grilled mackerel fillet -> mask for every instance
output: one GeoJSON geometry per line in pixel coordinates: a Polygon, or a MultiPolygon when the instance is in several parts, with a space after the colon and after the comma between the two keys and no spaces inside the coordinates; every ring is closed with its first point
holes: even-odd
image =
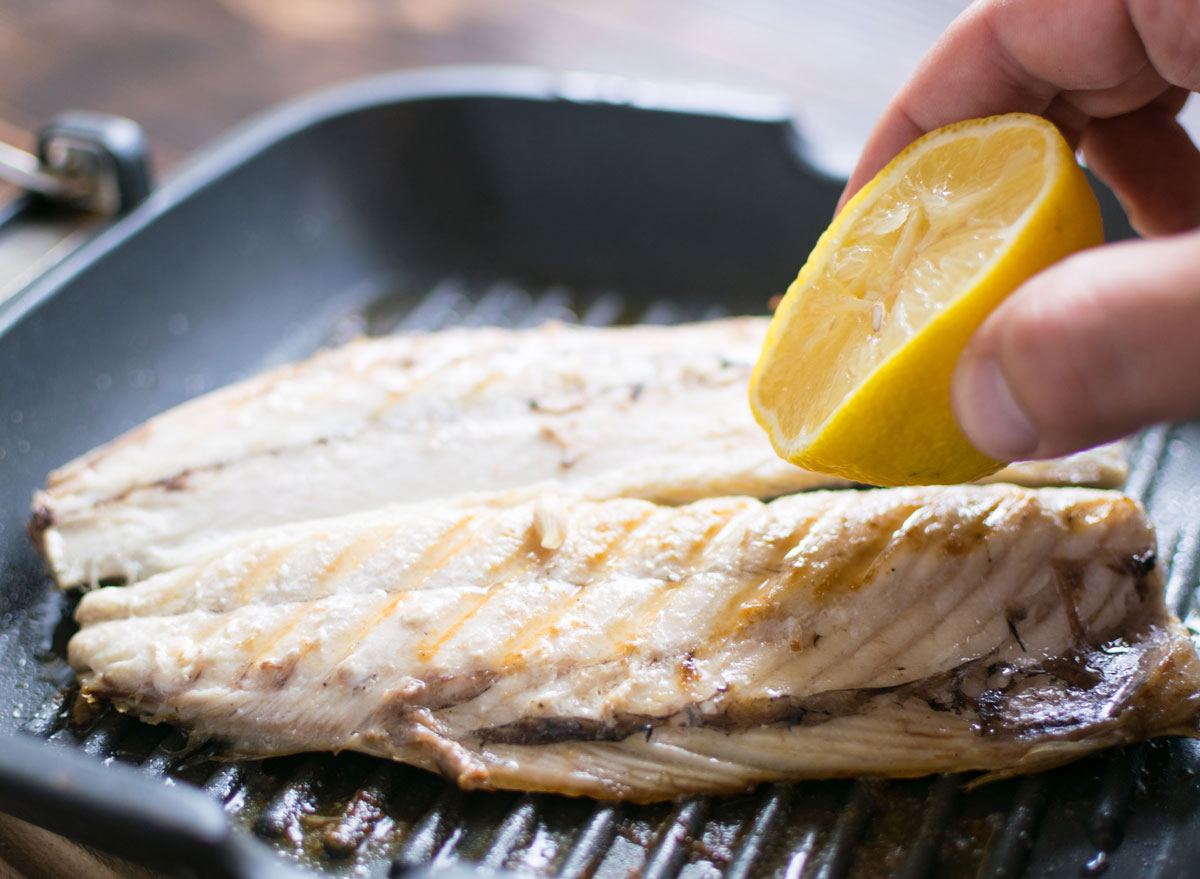
{"type": "MultiPolygon", "coordinates": [[[[763,498],[841,483],[780,461],[750,415],[745,389],[765,333],[765,319],[739,318],[674,327],[591,328],[553,324],[530,330],[464,329],[360,341],[187,402],[55,471],[35,498],[31,530],[61,586],[119,578],[131,581],[202,558],[242,530],[372,509],[385,504],[503,490],[551,479],[585,497],[636,497],[669,504],[734,493],[763,498]]],[[[1111,447],[1069,459],[1013,466],[994,478],[1024,484],[1120,485],[1126,472],[1119,453],[1111,447]]]]}
{"type": "Polygon", "coordinates": [[[959,485],[939,488],[808,493],[772,501],[729,496],[671,508],[632,498],[595,502],[549,496],[507,507],[429,504],[265,530],[218,557],[128,586],[85,594],[68,654],[87,698],[108,698],[124,711],[222,737],[234,752],[253,755],[350,748],[437,770],[466,788],[508,788],[650,802],[683,794],[743,791],[763,781],[877,774],[897,777],[976,769],[1004,775],[1051,767],[1103,747],[1163,734],[1196,733],[1200,662],[1184,630],[1166,611],[1151,527],[1139,505],[1116,492],[959,485]]]}

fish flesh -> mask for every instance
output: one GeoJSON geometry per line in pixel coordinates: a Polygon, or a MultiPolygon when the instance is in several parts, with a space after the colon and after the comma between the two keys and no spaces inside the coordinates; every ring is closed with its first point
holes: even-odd
{"type": "Polygon", "coordinates": [[[992,485],[808,492],[764,502],[748,497],[720,497],[672,507],[638,499],[583,500],[553,493],[514,503],[404,505],[255,532],[224,553],[125,587],[103,588],[83,595],[68,653],[86,700],[109,700],[122,711],[220,738],[234,754],[262,756],[314,750],[356,750],[438,771],[465,788],[541,791],[646,802],[687,794],[741,792],[765,781],[983,770],[998,776],[1046,769],[1104,747],[1166,734],[1195,735],[1200,707],[1200,660],[1183,626],[1167,612],[1152,528],[1139,504],[1116,492],[1074,488],[1033,489],[992,485]]]}
{"type": "MultiPolygon", "coordinates": [[[[552,324],[533,329],[459,329],[358,341],[197,398],[159,416],[54,471],[34,499],[31,532],[61,586],[138,579],[203,559],[246,530],[367,510],[389,504],[508,490],[553,481],[568,487],[575,496],[597,499],[631,497],[672,504],[729,494],[767,498],[845,482],[805,471],[779,459],[750,413],[745,390],[768,324],[761,318],[733,318],[672,327],[599,328],[552,324]]],[[[1111,446],[1067,459],[1014,465],[992,478],[1026,484],[1120,485],[1126,473],[1120,451],[1111,446]]]]}

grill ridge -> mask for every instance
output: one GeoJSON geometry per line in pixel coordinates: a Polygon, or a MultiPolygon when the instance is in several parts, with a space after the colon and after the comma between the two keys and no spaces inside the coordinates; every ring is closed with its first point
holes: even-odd
{"type": "Polygon", "coordinates": [[[258,835],[269,838],[280,837],[293,832],[303,813],[311,812],[314,801],[320,798],[331,762],[322,755],[315,755],[306,758],[288,780],[283,783],[280,788],[255,819],[253,829],[258,835]]]}
{"type": "Polygon", "coordinates": [[[876,800],[886,787],[886,782],[868,779],[860,779],[854,783],[850,794],[838,817],[828,844],[828,851],[823,862],[815,875],[815,879],[842,879],[848,874],[860,842],[866,835],[875,810],[876,800]]]}
{"type": "Polygon", "coordinates": [[[961,774],[943,774],[930,784],[921,824],[915,839],[896,875],[896,879],[919,879],[931,874],[938,860],[941,843],[965,777],[961,774]]]}
{"type": "MultiPolygon", "coordinates": [[[[1046,806],[1047,792],[1040,776],[1023,779],[1003,830],[989,853],[979,874],[982,879],[1015,879],[1023,874],[1037,837],[1042,814],[1046,806]]],[[[1087,824],[1089,836],[1102,853],[1115,849],[1124,835],[1136,772],[1128,760],[1110,758],[1099,788],[1093,799],[1087,824]]],[[[1169,446],[1170,430],[1163,425],[1143,432],[1129,453],[1130,471],[1126,485],[1126,493],[1143,504],[1148,504],[1169,446]]],[[[1168,585],[1168,604],[1172,607],[1170,583],[1178,581],[1180,547],[1173,545],[1169,553],[1171,575],[1168,585]]],[[[1139,761],[1144,764],[1144,753],[1139,745],[1127,750],[1139,761]]],[[[1173,532],[1160,540],[1175,544],[1179,532],[1173,532]]]]}
{"type": "Polygon", "coordinates": [[[1004,824],[985,856],[984,864],[978,875],[980,879],[1019,879],[1023,874],[1035,841],[1035,832],[1045,808],[1047,799],[1047,783],[1044,775],[1031,775],[1022,778],[1004,824]]]}
{"type": "Polygon", "coordinates": [[[42,739],[47,739],[63,725],[63,717],[67,709],[69,690],[64,689],[53,692],[38,708],[26,722],[22,730],[30,735],[42,739]]]}
{"type": "Polygon", "coordinates": [[[686,860],[690,845],[697,836],[706,816],[710,802],[709,797],[692,797],[681,799],[670,816],[663,822],[653,846],[648,854],[647,863],[642,873],[643,879],[669,879],[676,876],[686,860]]]}
{"type": "Polygon", "coordinates": [[[165,728],[161,739],[140,763],[141,770],[152,775],[162,775],[185,759],[187,746],[187,735],[180,730],[165,728]]]}
{"type": "Polygon", "coordinates": [[[1161,470],[1161,464],[1167,450],[1169,434],[1169,428],[1161,425],[1146,430],[1132,446],[1129,453],[1130,471],[1126,482],[1125,491],[1128,495],[1144,503],[1148,500],[1161,470]]]}
{"type": "Polygon", "coordinates": [[[532,795],[526,793],[520,797],[500,824],[491,843],[479,862],[482,867],[496,869],[503,867],[505,862],[529,837],[536,819],[537,805],[532,795]]]}
{"type": "Polygon", "coordinates": [[[133,731],[135,722],[130,718],[110,709],[104,712],[84,735],[78,748],[92,757],[109,757],[122,739],[133,731]]]}
{"type": "Polygon", "coordinates": [[[457,788],[447,784],[434,803],[414,828],[393,859],[391,875],[400,875],[410,867],[431,862],[451,836],[456,817],[466,798],[465,793],[457,788]]]}
{"type": "Polygon", "coordinates": [[[1182,619],[1186,619],[1190,606],[1194,603],[1196,585],[1200,575],[1200,523],[1190,523],[1190,527],[1181,531],[1180,538],[1171,556],[1170,571],[1166,586],[1166,599],[1168,606],[1182,619]]]}
{"type": "Polygon", "coordinates": [[[219,765],[207,780],[203,783],[202,788],[213,797],[223,803],[229,803],[241,787],[246,772],[245,763],[238,762],[219,765]]]}
{"type": "Polygon", "coordinates": [[[625,307],[624,298],[618,293],[614,291],[606,291],[597,296],[586,308],[581,310],[579,322],[588,326],[608,326],[618,322],[625,307]]]}
{"type": "MultiPolygon", "coordinates": [[[[863,779],[848,784],[831,829],[824,822],[825,812],[802,805],[815,789],[784,784],[764,785],[754,794],[748,817],[722,825],[720,801],[698,796],[681,800],[667,811],[624,804],[594,804],[577,828],[547,830],[543,816],[556,814],[562,800],[549,795],[470,794],[419,770],[365,757],[353,793],[334,796],[332,773],[348,771],[330,755],[309,755],[292,765],[285,779],[270,786],[267,800],[255,795],[271,780],[258,761],[211,762],[216,750],[190,748],[186,734],[165,727],[155,742],[143,732],[138,747],[124,746],[143,725],[108,708],[82,733],[69,725],[72,689],[51,694],[23,726],[30,734],[71,745],[95,755],[139,763],[147,773],[171,778],[204,774],[200,785],[259,835],[276,841],[310,833],[333,870],[368,865],[397,877],[420,865],[470,862],[489,872],[517,864],[543,832],[554,838],[551,855],[532,857],[542,874],[571,879],[625,875],[627,864],[605,858],[618,838],[637,845],[644,856],[639,876],[650,879],[717,873],[728,879],[771,875],[831,879],[874,874],[862,857],[863,846],[889,809],[908,808],[899,784],[863,779]],[[728,855],[700,864],[695,843],[710,829],[731,841],[728,855]],[[334,817],[305,822],[305,816],[317,808],[334,817]],[[489,825],[485,834],[468,828],[482,818],[489,825]],[[379,847],[362,845],[377,832],[379,847]],[[645,835],[629,828],[653,826],[645,835]]],[[[664,298],[636,307],[617,291],[585,293],[558,285],[537,289],[502,280],[482,284],[452,276],[439,281],[414,305],[392,302],[343,323],[342,327],[372,333],[436,329],[454,325],[532,326],[551,318],[598,326],[635,320],[659,324],[723,316],[724,308],[664,298]]],[[[975,865],[979,879],[1017,879],[1025,873],[1051,792],[1046,775],[999,783],[1012,792],[998,831],[975,865]]],[[[1084,805],[1086,837],[1106,856],[1121,844],[1149,750],[1143,745],[1108,756],[1094,795],[1084,805]]],[[[897,879],[937,875],[943,846],[958,808],[973,796],[962,788],[965,776],[943,776],[915,783],[923,798],[919,828],[912,839],[901,840],[897,879]]],[[[1191,513],[1181,528],[1172,523],[1161,534],[1161,554],[1169,570],[1168,601],[1180,615],[1190,606],[1200,570],[1200,518],[1191,513]]],[[[1145,432],[1130,448],[1132,465],[1127,492],[1148,505],[1169,489],[1160,479],[1175,433],[1161,426],[1145,432]]],[[[834,796],[827,790],[811,802],[834,796]]]]}
{"type": "Polygon", "coordinates": [[[444,327],[455,321],[458,315],[465,312],[470,306],[470,301],[463,289],[461,281],[449,277],[438,284],[398,323],[377,327],[375,331],[390,332],[395,330],[412,331],[427,331],[444,327]]]}
{"type": "Polygon", "coordinates": [[[1123,840],[1126,822],[1138,777],[1144,769],[1146,756],[1144,746],[1137,745],[1115,751],[1107,759],[1100,790],[1086,824],[1089,839],[1100,851],[1111,851],[1117,848],[1123,840]]]}
{"type": "Polygon", "coordinates": [[[556,874],[563,879],[578,879],[589,874],[596,867],[616,836],[617,827],[621,819],[622,806],[610,804],[598,804],[596,808],[568,851],[556,874]]]}
{"type": "Polygon", "coordinates": [[[794,787],[776,782],[764,787],[752,818],[742,830],[737,846],[725,871],[725,879],[748,879],[752,876],[770,836],[787,822],[794,787]]]}
{"type": "Polygon", "coordinates": [[[462,320],[461,325],[465,327],[473,327],[499,325],[506,326],[520,326],[523,318],[527,316],[532,307],[532,300],[529,293],[508,281],[498,281],[486,290],[462,320]]]}

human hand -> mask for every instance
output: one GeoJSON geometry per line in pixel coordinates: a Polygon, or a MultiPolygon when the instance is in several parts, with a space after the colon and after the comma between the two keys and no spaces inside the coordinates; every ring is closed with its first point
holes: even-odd
{"type": "Polygon", "coordinates": [[[955,20],[886,109],[870,137],[843,195],[843,202],[906,145],[924,133],[956,120],[1013,111],[1036,112],[1055,122],[1093,170],[1116,191],[1138,232],[1161,240],[1129,242],[1077,253],[1028,280],[985,320],[961,355],[951,391],[956,415],[965,434],[981,451],[1000,459],[1051,457],[1113,439],[1154,421],[1200,416],[1200,231],[1193,231],[1200,223],[1200,154],[1175,118],[1191,90],[1200,89],[1200,0],[981,0],[955,20]]]}

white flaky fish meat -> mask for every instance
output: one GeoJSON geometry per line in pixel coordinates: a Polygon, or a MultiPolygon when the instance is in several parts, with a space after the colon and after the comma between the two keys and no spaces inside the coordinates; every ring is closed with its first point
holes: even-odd
{"type": "Polygon", "coordinates": [[[86,698],[111,700],[120,710],[222,738],[231,751],[252,756],[348,748],[437,770],[466,788],[505,788],[650,802],[683,794],[740,792],[764,781],[878,774],[901,777],[971,769],[1004,775],[1051,767],[1100,748],[1163,734],[1196,734],[1200,695],[1200,661],[1184,629],[1167,613],[1152,530],[1140,505],[1117,493],[1077,488],[1031,489],[996,485],[807,493],[771,501],[726,496],[673,507],[636,499],[594,501],[548,496],[510,506],[415,505],[256,532],[219,556],[129,585],[85,593],[68,653],[86,698]]]}
{"type": "MultiPolygon", "coordinates": [[[[597,499],[632,497],[673,504],[732,493],[764,498],[842,483],[780,461],[750,414],[745,391],[765,333],[766,319],[737,318],[673,327],[593,328],[554,324],[528,330],[464,329],[360,341],[272,371],[181,405],[53,472],[35,499],[31,531],[61,586],[120,579],[132,581],[202,558],[229,537],[249,529],[368,510],[382,505],[505,490],[547,481],[562,483],[576,495],[597,499]]],[[[994,479],[1025,484],[1119,485],[1126,472],[1119,452],[1110,447],[1068,459],[1013,465],[994,479]]]]}

